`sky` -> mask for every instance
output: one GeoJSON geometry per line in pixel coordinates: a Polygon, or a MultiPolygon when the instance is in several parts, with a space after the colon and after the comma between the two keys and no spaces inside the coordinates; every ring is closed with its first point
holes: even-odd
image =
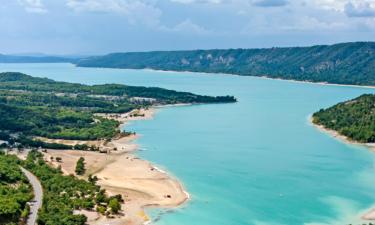
{"type": "Polygon", "coordinates": [[[177,50],[227,48],[254,48],[296,46],[307,46],[319,44],[328,44],[357,41],[375,41],[375,0],[0,0],[0,54],[39,53],[64,55],[75,54],[91,55],[118,52],[162,50],[177,50]]]}

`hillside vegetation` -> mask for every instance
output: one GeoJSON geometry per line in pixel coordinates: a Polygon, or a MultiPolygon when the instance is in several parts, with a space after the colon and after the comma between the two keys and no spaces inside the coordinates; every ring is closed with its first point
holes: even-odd
{"type": "Polygon", "coordinates": [[[20,161],[14,156],[6,156],[0,149],[0,224],[14,225],[26,220],[29,212],[29,208],[26,203],[32,199],[33,195],[31,186],[19,167],[20,161]]]}
{"type": "Polygon", "coordinates": [[[123,199],[120,195],[112,196],[111,197],[107,195],[105,190],[100,188],[95,182],[96,179],[82,180],[72,175],[68,176],[63,175],[59,168],[55,169],[45,163],[43,156],[40,152],[34,150],[29,152],[26,160],[21,162],[26,169],[27,169],[37,176],[43,187],[43,202],[42,207],[38,214],[37,222],[41,225],[81,225],[86,224],[87,218],[85,215],[74,213],[74,210],[95,210],[104,215],[115,214],[111,212],[109,202],[114,199],[122,203],[123,199]]]}
{"type": "MultiPolygon", "coordinates": [[[[72,147],[59,144],[50,144],[35,140],[34,137],[43,137],[55,139],[84,140],[107,140],[119,135],[125,135],[118,130],[119,122],[96,116],[96,113],[125,113],[134,109],[145,108],[155,105],[182,103],[217,103],[236,102],[235,98],[231,96],[220,96],[216,97],[197,95],[186,92],[180,92],[158,88],[138,87],[114,84],[98,85],[92,86],[62,82],[58,82],[44,78],[37,78],[19,73],[0,73],[0,139],[12,143],[16,142],[24,146],[63,149],[72,147]]],[[[81,149],[86,146],[75,146],[81,149]]]]}
{"type": "Polygon", "coordinates": [[[33,192],[30,184],[20,169],[20,165],[34,174],[40,181],[43,187],[43,203],[41,208],[38,213],[37,222],[40,225],[81,225],[86,224],[87,218],[85,215],[79,214],[79,210],[95,210],[104,215],[109,216],[116,214],[122,209],[119,203],[123,203],[123,199],[120,195],[108,196],[105,190],[100,188],[96,183],[97,178],[90,176],[88,180],[79,179],[72,175],[67,176],[63,174],[59,168],[53,168],[45,163],[42,153],[35,150],[29,152],[26,160],[19,160],[15,155],[5,155],[0,149],[0,224],[9,225],[24,224],[29,214],[29,208],[27,204],[33,197],[33,192]],[[116,204],[110,204],[111,202],[116,204]]]}
{"type": "Polygon", "coordinates": [[[116,53],[103,56],[94,57],[78,60],[77,65],[83,67],[97,67],[120,68],[141,69],[148,68],[160,70],[187,71],[198,72],[225,73],[249,76],[265,76],[273,78],[290,79],[294,80],[318,82],[324,82],[340,84],[363,85],[375,85],[375,42],[357,42],[355,43],[346,43],[331,45],[326,45],[307,47],[295,47],[260,49],[239,49],[217,50],[170,51],[143,52],[125,53],[116,53]]]}
{"type": "Polygon", "coordinates": [[[313,121],[315,124],[322,125],[326,128],[334,130],[347,137],[350,139],[360,142],[367,143],[375,143],[375,94],[366,94],[352,100],[340,103],[327,109],[321,109],[320,111],[313,114],[313,121]]]}

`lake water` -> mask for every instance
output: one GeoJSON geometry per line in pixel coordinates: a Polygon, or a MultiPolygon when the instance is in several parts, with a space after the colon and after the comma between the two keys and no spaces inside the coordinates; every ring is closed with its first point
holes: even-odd
{"type": "Polygon", "coordinates": [[[284,224],[288,225],[311,224],[343,224],[356,223],[362,212],[375,204],[375,179],[374,154],[365,148],[342,143],[312,127],[308,121],[308,116],[321,108],[370,92],[374,93],[375,89],[349,87],[329,86],[229,75],[131,70],[84,68],[78,68],[70,64],[0,64],[0,71],[17,71],[36,76],[48,77],[57,80],[90,84],[109,83],[120,83],[132,85],[153,86],[210,95],[235,95],[239,102],[234,104],[223,104],[170,107],[160,109],[153,120],[134,122],[127,128],[142,135],[137,141],[143,150],[138,154],[146,159],[150,160],[179,178],[191,195],[191,200],[182,207],[171,212],[160,210],[149,210],[153,217],[159,219],[155,224],[160,225],[211,225],[284,224]]]}

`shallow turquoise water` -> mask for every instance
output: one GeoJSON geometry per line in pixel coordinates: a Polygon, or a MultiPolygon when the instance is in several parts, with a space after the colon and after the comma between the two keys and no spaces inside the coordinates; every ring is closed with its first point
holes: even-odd
{"type": "Polygon", "coordinates": [[[139,152],[141,156],[154,162],[178,177],[183,183],[191,196],[191,201],[171,213],[158,210],[150,210],[154,218],[161,219],[154,223],[160,225],[193,225],[302,224],[346,224],[358,222],[358,216],[362,211],[375,204],[375,181],[374,154],[365,148],[344,144],[317,130],[308,123],[308,116],[313,112],[341,101],[355,97],[363,93],[375,92],[375,89],[316,85],[238,76],[126,70],[85,68],[77,68],[69,64],[0,64],[0,71],[20,71],[36,76],[44,76],[59,80],[92,84],[101,83],[125,83],[131,85],[156,86],[211,95],[235,95],[240,102],[233,104],[224,104],[169,107],[161,109],[153,120],[133,122],[128,128],[142,135],[138,142],[143,150],[139,152]]]}

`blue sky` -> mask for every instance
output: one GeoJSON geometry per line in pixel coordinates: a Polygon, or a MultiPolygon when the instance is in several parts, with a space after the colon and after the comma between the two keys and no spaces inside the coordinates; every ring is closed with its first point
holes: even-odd
{"type": "Polygon", "coordinates": [[[352,41],[375,41],[375,0],[1,0],[0,11],[0,53],[34,53],[38,52],[50,54],[100,54],[112,52],[160,50],[201,49],[224,48],[249,48],[283,46],[302,46],[318,44],[327,44],[352,41]]]}

